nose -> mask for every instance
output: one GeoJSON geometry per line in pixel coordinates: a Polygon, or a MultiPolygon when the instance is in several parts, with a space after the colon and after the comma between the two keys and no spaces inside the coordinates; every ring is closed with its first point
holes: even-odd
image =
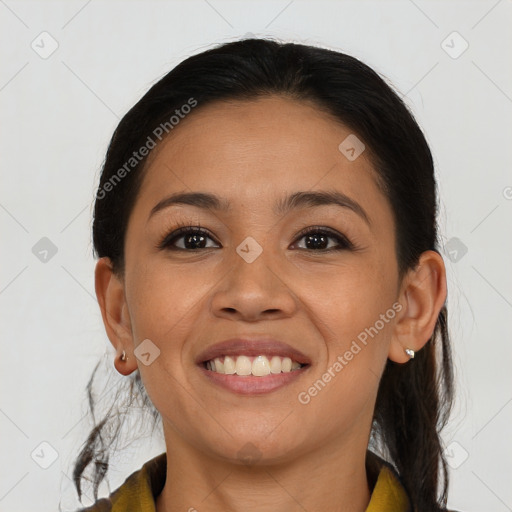
{"type": "Polygon", "coordinates": [[[225,276],[212,291],[211,306],[213,314],[217,316],[254,322],[263,319],[287,318],[293,315],[296,309],[296,296],[291,287],[281,276],[275,264],[275,256],[264,251],[253,261],[245,260],[236,253],[230,263],[230,267],[225,276]]]}

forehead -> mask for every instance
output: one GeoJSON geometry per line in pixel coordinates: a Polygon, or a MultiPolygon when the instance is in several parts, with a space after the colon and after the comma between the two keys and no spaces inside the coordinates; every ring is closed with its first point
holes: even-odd
{"type": "Polygon", "coordinates": [[[355,136],[348,128],[312,103],[279,96],[270,96],[248,101],[224,101],[196,107],[152,152],[146,163],[145,175],[139,195],[140,201],[148,211],[167,193],[179,191],[207,191],[228,199],[233,206],[250,206],[254,208],[265,203],[265,199],[273,200],[282,196],[282,191],[314,190],[319,189],[339,190],[357,201],[368,205],[367,210],[390,209],[385,198],[377,186],[376,175],[366,150],[355,160],[349,160],[341,150],[339,145],[355,136]]]}

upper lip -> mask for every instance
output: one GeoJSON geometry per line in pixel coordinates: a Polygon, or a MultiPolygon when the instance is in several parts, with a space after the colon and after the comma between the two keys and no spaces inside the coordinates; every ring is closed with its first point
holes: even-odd
{"type": "Polygon", "coordinates": [[[267,337],[259,338],[234,338],[222,341],[207,348],[198,355],[196,359],[196,364],[200,364],[213,359],[226,355],[230,356],[237,355],[255,356],[264,355],[276,355],[282,357],[288,357],[294,361],[303,364],[311,364],[311,360],[304,354],[286,343],[267,337]]]}

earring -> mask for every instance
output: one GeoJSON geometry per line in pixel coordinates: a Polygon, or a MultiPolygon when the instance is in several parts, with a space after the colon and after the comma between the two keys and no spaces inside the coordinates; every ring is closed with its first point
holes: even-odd
{"type": "Polygon", "coordinates": [[[125,361],[128,359],[126,355],[126,353],[124,349],[121,356],[120,355],[120,360],[124,362],[125,361]]]}
{"type": "Polygon", "coordinates": [[[408,356],[409,354],[410,359],[413,359],[415,356],[415,351],[409,348],[406,348],[405,351],[407,354],[408,356]]]}

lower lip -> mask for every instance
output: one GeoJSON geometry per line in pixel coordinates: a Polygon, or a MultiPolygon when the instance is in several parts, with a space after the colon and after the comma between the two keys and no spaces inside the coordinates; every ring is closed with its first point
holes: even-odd
{"type": "Polygon", "coordinates": [[[197,366],[210,381],[228,390],[238,394],[247,395],[268,393],[278,389],[295,381],[302,376],[309,367],[309,365],[296,370],[288,372],[283,372],[279,374],[271,374],[261,377],[249,375],[245,376],[230,375],[218,373],[207,369],[202,366],[197,366]]]}

